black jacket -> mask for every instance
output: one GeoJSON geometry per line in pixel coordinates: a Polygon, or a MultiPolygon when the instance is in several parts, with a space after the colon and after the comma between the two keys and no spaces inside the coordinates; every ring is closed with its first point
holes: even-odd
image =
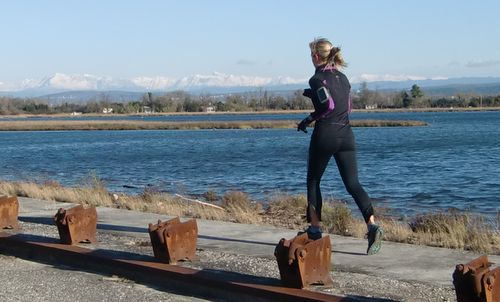
{"type": "Polygon", "coordinates": [[[310,90],[303,94],[311,98],[315,110],[310,115],[312,120],[316,121],[315,127],[320,127],[327,126],[341,132],[345,127],[350,129],[349,122],[349,114],[351,110],[351,103],[350,92],[351,86],[346,76],[341,72],[334,68],[327,68],[323,65],[316,68],[315,74],[309,79],[310,90]],[[325,99],[325,88],[327,92],[325,99]]]}

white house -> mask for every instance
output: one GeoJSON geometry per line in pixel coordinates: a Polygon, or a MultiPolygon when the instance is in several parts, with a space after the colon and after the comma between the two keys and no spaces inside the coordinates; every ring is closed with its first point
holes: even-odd
{"type": "Polygon", "coordinates": [[[208,106],[205,108],[205,112],[210,113],[211,113],[216,111],[214,106],[208,106]]]}

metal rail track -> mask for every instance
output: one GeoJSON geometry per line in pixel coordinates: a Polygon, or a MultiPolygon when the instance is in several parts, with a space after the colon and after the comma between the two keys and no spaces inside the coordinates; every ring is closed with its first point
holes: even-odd
{"type": "Polygon", "coordinates": [[[65,265],[83,270],[121,276],[142,283],[151,284],[168,291],[206,298],[225,299],[232,301],[244,302],[248,301],[257,302],[277,301],[308,302],[316,301],[335,302],[348,302],[361,301],[357,298],[343,297],[305,290],[283,287],[277,279],[267,278],[228,272],[209,270],[199,270],[160,263],[152,257],[130,253],[107,250],[94,250],[72,245],[61,244],[55,239],[33,235],[21,234],[11,235],[0,231],[0,253],[7,254],[24,259],[52,264],[65,265]]]}

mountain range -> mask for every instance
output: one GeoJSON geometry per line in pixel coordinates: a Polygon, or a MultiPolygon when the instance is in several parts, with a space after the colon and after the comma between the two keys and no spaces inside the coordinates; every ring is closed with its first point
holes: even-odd
{"type": "Polygon", "coordinates": [[[69,75],[61,73],[57,73],[39,80],[27,79],[18,84],[7,85],[0,82],[0,92],[4,95],[10,95],[24,97],[39,97],[44,95],[58,93],[68,91],[124,91],[135,92],[164,91],[162,92],[181,90],[189,92],[204,92],[211,93],[220,90],[226,91],[240,88],[250,90],[256,87],[271,87],[293,85],[307,83],[304,79],[298,80],[288,77],[275,77],[277,78],[237,75],[231,75],[215,72],[210,75],[193,75],[175,79],[160,76],[154,77],[137,77],[130,79],[118,79],[107,76],[97,76],[88,74],[78,75],[69,75]]]}
{"type": "MultiPolygon", "coordinates": [[[[307,79],[295,79],[288,77],[264,77],[231,75],[215,72],[210,75],[194,75],[176,79],[164,77],[138,77],[130,79],[118,79],[106,76],[85,75],[69,75],[61,73],[57,73],[39,80],[26,80],[16,85],[8,85],[0,82],[0,96],[27,97],[44,98],[53,101],[75,102],[106,98],[115,101],[127,101],[139,99],[144,93],[149,92],[159,94],[171,91],[181,90],[193,94],[222,94],[264,91],[275,92],[291,92],[308,87],[307,79]]],[[[473,93],[487,95],[500,95],[500,77],[465,77],[460,78],[404,80],[398,81],[378,81],[366,82],[368,89],[382,91],[394,91],[409,90],[415,84],[422,88],[426,95],[451,95],[459,93],[473,93]]],[[[359,90],[361,86],[360,82],[351,84],[354,91],[359,90]]]]}

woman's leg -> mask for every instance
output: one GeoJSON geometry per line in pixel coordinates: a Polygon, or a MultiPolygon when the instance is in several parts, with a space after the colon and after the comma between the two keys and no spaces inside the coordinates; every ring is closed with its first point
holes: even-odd
{"type": "Polygon", "coordinates": [[[356,152],[353,138],[347,138],[343,148],[334,155],[339,172],[348,193],[352,196],[361,212],[366,223],[374,223],[373,210],[371,200],[359,182],[357,165],[356,152]]]}
{"type": "Polygon", "coordinates": [[[380,251],[383,234],[383,229],[375,223],[374,213],[371,200],[359,182],[358,177],[357,163],[355,149],[354,139],[346,141],[346,148],[341,149],[341,151],[335,154],[335,159],[341,176],[347,190],[352,196],[356,202],[362,214],[367,225],[368,233],[367,232],[368,244],[367,254],[372,255],[377,253],[380,251]]]}
{"type": "Polygon", "coordinates": [[[321,220],[322,198],[320,186],[321,179],[332,155],[321,151],[315,146],[311,145],[309,152],[307,180],[307,195],[308,205],[306,213],[307,220],[312,226],[319,227],[319,223],[321,220]]]}

